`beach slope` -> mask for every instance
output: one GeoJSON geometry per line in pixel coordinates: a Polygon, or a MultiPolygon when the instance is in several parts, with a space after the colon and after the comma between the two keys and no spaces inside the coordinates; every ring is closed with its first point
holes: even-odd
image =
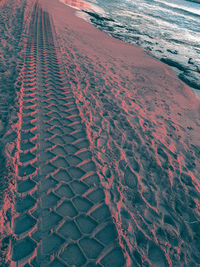
{"type": "MultiPolygon", "coordinates": [[[[199,162],[200,150],[200,101],[187,86],[178,79],[169,67],[146,54],[141,48],[123,43],[105,34],[75,15],[73,10],[57,0],[39,0],[32,5],[28,0],[27,5],[31,15],[27,19],[24,41],[23,58],[17,85],[19,91],[16,100],[17,123],[10,118],[11,130],[17,135],[16,140],[12,142],[16,152],[12,154],[13,163],[10,168],[14,178],[13,201],[10,205],[11,217],[9,224],[7,216],[3,218],[5,223],[1,230],[4,235],[4,246],[5,264],[15,266],[176,266],[200,264],[199,242],[200,198],[199,162]],[[10,232],[6,234],[5,228],[9,225],[10,232]]],[[[6,210],[1,214],[7,214],[6,210]]]]}

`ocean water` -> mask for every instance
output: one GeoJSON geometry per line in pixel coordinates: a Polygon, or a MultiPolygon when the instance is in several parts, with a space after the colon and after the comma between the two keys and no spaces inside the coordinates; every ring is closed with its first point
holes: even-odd
{"type": "Polygon", "coordinates": [[[77,12],[78,15],[91,22],[97,27],[109,34],[126,42],[136,44],[142,47],[152,55],[157,58],[174,67],[181,79],[193,88],[200,89],[200,4],[182,0],[133,0],[87,0],[88,6],[80,5],[81,1],[65,1],[69,4],[87,12],[77,12]]]}

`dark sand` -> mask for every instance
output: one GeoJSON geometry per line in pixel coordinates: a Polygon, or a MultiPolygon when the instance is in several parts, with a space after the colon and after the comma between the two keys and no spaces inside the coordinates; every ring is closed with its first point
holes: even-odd
{"type": "Polygon", "coordinates": [[[200,166],[199,160],[200,154],[200,101],[185,84],[176,78],[173,71],[169,67],[145,54],[141,48],[125,44],[108,36],[74,15],[74,11],[58,1],[41,0],[35,6],[29,1],[26,6],[23,42],[23,56],[24,60],[17,79],[18,91],[16,102],[17,119],[11,121],[7,136],[14,133],[17,139],[7,143],[8,164],[13,171],[14,182],[10,190],[13,194],[13,202],[5,195],[5,204],[2,210],[1,231],[3,236],[1,249],[3,266],[178,266],[200,266],[200,182],[199,178],[200,166]]]}

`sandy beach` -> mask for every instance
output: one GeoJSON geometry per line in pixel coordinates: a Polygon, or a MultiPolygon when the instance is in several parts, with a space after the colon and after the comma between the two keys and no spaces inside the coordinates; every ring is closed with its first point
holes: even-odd
{"type": "MultiPolygon", "coordinates": [[[[10,65],[16,60],[12,73],[1,71],[2,80],[8,77],[12,86],[12,101],[8,101],[9,94],[4,87],[0,92],[0,96],[8,102],[1,115],[0,121],[2,162],[0,169],[2,175],[1,182],[0,265],[13,267],[64,266],[159,266],[200,266],[200,260],[200,128],[200,101],[188,86],[179,80],[168,66],[146,54],[141,48],[124,43],[107,35],[75,15],[75,10],[56,0],[18,1],[0,1],[4,21],[6,16],[3,10],[12,10],[8,18],[4,33],[10,33],[1,44],[1,58],[10,65]],[[15,24],[19,26],[20,38],[15,44],[8,40],[16,40],[15,33],[10,30],[15,24]],[[14,52],[10,58],[5,45],[9,41],[14,52]]],[[[75,6],[81,1],[75,1],[75,6]]]]}

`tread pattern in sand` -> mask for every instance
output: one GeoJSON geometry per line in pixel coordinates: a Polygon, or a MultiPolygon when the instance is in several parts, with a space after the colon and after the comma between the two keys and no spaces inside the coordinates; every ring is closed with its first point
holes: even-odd
{"type": "Polygon", "coordinates": [[[119,245],[117,232],[109,209],[105,203],[105,197],[92,158],[84,126],[81,121],[72,90],[66,86],[54,42],[49,15],[36,4],[32,17],[26,51],[24,67],[24,77],[21,90],[19,120],[19,134],[16,171],[17,181],[16,213],[13,223],[14,238],[11,246],[12,262],[16,262],[20,266],[123,266],[125,262],[122,250],[119,245]]]}

